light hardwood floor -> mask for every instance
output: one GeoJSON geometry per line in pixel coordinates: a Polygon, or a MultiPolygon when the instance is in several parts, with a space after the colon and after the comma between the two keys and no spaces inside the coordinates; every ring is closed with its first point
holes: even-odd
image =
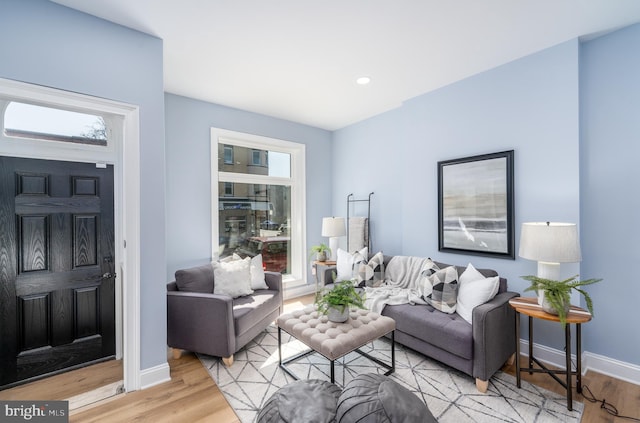
{"type": "MultiPolygon", "coordinates": [[[[190,353],[185,353],[178,359],[171,358],[168,360],[171,371],[171,381],[140,391],[120,395],[71,413],[70,422],[152,422],[157,423],[170,422],[174,423],[189,422],[239,423],[239,420],[196,356],[190,353]]],[[[640,418],[640,386],[625,382],[593,372],[588,372],[583,378],[583,385],[587,385],[597,398],[603,398],[616,406],[620,414],[640,418]]],[[[574,398],[586,405],[581,423],[602,423],[623,421],[613,417],[600,408],[601,403],[590,403],[577,394],[574,387],[574,398]]],[[[63,384],[49,381],[47,388],[41,388],[35,393],[29,394],[23,391],[14,399],[59,399],[54,394],[65,391],[63,384]]],[[[550,390],[564,394],[562,387],[547,375],[523,373],[523,379],[550,390]]],[[[313,297],[309,296],[286,302],[285,311],[311,302],[313,297]]],[[[514,365],[503,368],[507,373],[514,374],[514,365]]],[[[5,391],[0,391],[0,400],[5,391]]],[[[76,385],[72,378],[70,383],[76,385]]]]}
{"type": "Polygon", "coordinates": [[[97,389],[101,387],[117,384],[122,381],[122,360],[110,360],[104,362],[83,368],[74,370],[27,384],[4,390],[0,390],[0,400],[66,400],[97,389]]]}

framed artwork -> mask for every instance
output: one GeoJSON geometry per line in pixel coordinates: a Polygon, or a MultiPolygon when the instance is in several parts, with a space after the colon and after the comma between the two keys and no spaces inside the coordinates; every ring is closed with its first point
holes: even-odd
{"type": "Polygon", "coordinates": [[[455,253],[489,256],[510,259],[515,259],[514,224],[513,166],[514,150],[438,162],[438,208],[439,230],[439,251],[455,253]]]}

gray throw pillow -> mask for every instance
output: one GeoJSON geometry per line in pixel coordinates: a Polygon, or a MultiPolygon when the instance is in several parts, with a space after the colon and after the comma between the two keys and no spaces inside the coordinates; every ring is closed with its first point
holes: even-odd
{"type": "Polygon", "coordinates": [[[175,276],[176,284],[179,291],[205,293],[213,293],[214,283],[214,272],[211,264],[208,264],[200,266],[176,271],[175,276]]]}

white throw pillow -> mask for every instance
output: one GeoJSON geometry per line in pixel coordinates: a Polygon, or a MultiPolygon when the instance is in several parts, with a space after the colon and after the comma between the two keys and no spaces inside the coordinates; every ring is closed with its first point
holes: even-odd
{"type": "MultiPolygon", "coordinates": [[[[250,268],[251,280],[251,289],[255,290],[258,289],[269,289],[268,285],[266,284],[263,263],[262,256],[263,255],[259,254],[251,258],[250,268]]],[[[232,253],[234,254],[220,259],[219,262],[224,263],[235,261],[242,260],[242,257],[236,253],[232,253]]]]}
{"type": "Polygon", "coordinates": [[[473,281],[483,279],[486,277],[481,273],[480,273],[470,262],[464,272],[460,275],[459,279],[459,283],[462,284],[473,281]]]}
{"type": "Polygon", "coordinates": [[[494,298],[499,289],[499,276],[485,278],[462,282],[460,277],[460,283],[458,292],[456,312],[467,322],[472,323],[472,316],[474,308],[494,298]]]}
{"type": "Polygon", "coordinates": [[[260,289],[269,289],[266,283],[262,257],[262,255],[258,254],[252,258],[250,263],[251,285],[251,289],[255,290],[260,289]]]}
{"type": "Polygon", "coordinates": [[[239,260],[235,260],[227,262],[216,262],[212,263],[214,271],[214,294],[228,295],[234,298],[252,294],[251,283],[251,276],[250,269],[251,259],[249,257],[239,260]]]}
{"type": "Polygon", "coordinates": [[[337,251],[337,259],[336,268],[337,272],[336,281],[349,280],[357,277],[360,263],[367,263],[368,253],[368,247],[365,247],[360,250],[352,254],[339,248],[337,251]]]}

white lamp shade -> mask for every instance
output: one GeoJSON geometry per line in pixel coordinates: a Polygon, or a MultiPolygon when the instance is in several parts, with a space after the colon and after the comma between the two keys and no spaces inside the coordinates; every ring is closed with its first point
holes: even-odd
{"type": "Polygon", "coordinates": [[[341,217],[324,217],[322,223],[322,237],[336,237],[345,236],[346,234],[345,219],[341,217]]]}
{"type": "Polygon", "coordinates": [[[578,233],[576,224],[568,223],[546,222],[530,222],[522,224],[521,235],[519,249],[519,256],[528,259],[540,262],[559,263],[564,263],[579,262],[581,259],[581,254],[578,233]]]}

